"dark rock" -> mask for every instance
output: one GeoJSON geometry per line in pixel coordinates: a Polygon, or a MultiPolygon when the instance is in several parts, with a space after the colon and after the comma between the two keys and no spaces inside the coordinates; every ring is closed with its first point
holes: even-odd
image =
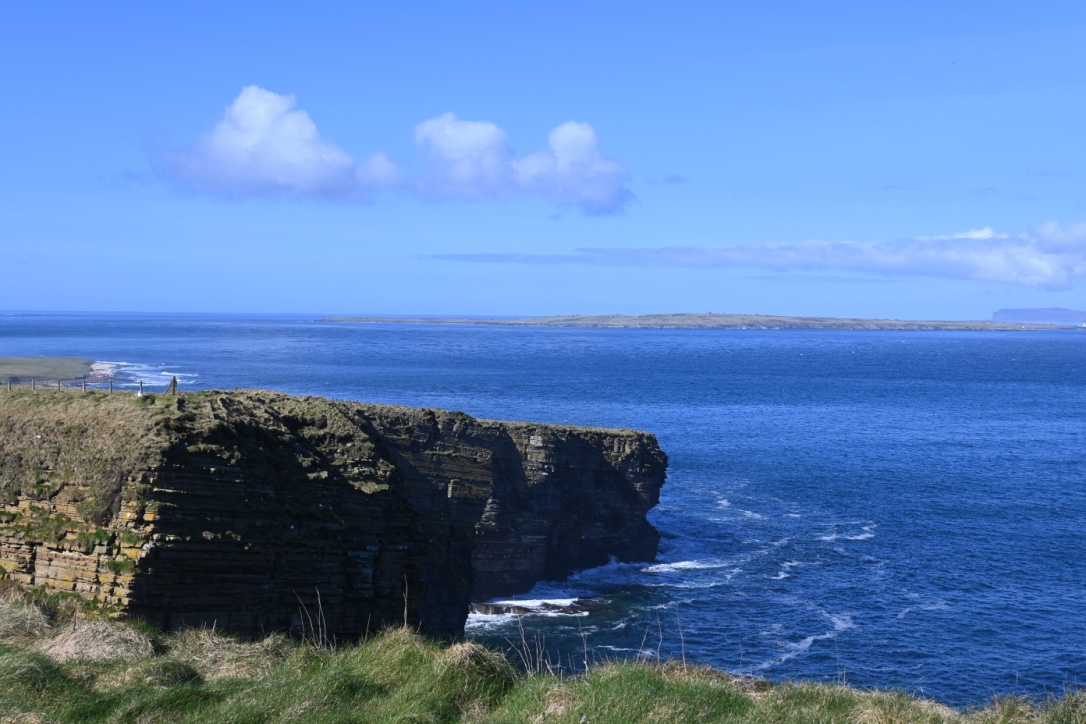
{"type": "Polygon", "coordinates": [[[0,437],[0,471],[6,472],[0,516],[0,574],[27,585],[65,591],[164,627],[213,626],[251,636],[278,629],[316,637],[355,638],[384,626],[407,623],[435,636],[461,634],[470,601],[525,591],[541,579],[561,579],[578,569],[618,560],[651,560],[660,537],[644,517],[657,502],[667,463],[653,436],[639,432],[476,420],[461,413],[370,405],[255,391],[189,393],[162,400],[58,391],[47,396],[0,395],[0,418],[9,433],[0,437]],[[103,440],[85,435],[97,422],[117,432],[103,440]],[[117,483],[94,479],[95,470],[109,471],[117,483]],[[111,441],[126,452],[138,446],[139,456],[108,449],[111,441]],[[51,441],[48,450],[32,432],[51,441]],[[78,453],[81,467],[66,463],[78,453]]]}

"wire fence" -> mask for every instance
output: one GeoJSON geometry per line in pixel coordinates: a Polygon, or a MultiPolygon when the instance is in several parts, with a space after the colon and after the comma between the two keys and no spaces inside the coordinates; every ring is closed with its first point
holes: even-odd
{"type": "MultiPolygon", "coordinates": [[[[116,386],[112,378],[103,381],[82,379],[74,380],[49,380],[32,378],[28,381],[21,378],[13,378],[9,377],[6,381],[6,390],[10,392],[18,388],[27,388],[33,391],[44,390],[79,389],[84,392],[96,390],[106,391],[110,394],[116,392],[129,392],[134,388],[138,387],[137,395],[147,394],[144,389],[144,381],[139,379],[116,386]]],[[[159,394],[176,394],[178,385],[177,377],[173,377],[163,391],[153,391],[159,394]]]]}

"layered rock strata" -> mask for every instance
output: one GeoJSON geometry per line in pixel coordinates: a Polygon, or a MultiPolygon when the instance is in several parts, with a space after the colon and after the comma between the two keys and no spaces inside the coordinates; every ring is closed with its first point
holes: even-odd
{"type": "Polygon", "coordinates": [[[294,397],[266,391],[205,392],[143,397],[51,390],[0,394],[0,574],[23,584],[74,595],[90,604],[138,616],[164,628],[207,625],[251,635],[278,629],[319,637],[354,638],[388,624],[407,623],[439,637],[461,634],[470,600],[524,591],[541,579],[556,579],[609,559],[646,560],[654,557],[659,536],[644,516],[657,503],[667,461],[649,433],[477,420],[461,413],[294,397]]]}

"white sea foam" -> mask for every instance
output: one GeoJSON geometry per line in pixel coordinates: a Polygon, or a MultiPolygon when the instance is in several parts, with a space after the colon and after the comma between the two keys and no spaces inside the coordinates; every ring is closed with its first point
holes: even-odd
{"type": "Polygon", "coordinates": [[[832,532],[826,535],[820,536],[817,539],[827,542],[833,542],[838,540],[857,541],[870,539],[875,537],[874,529],[878,526],[875,522],[860,527],[860,532],[850,533],[838,533],[835,525],[832,532]]]}
{"type": "Polygon", "coordinates": [[[685,604],[690,604],[695,601],[692,599],[675,599],[665,603],[653,605],[648,607],[648,610],[665,610],[685,604]]]}
{"type": "Polygon", "coordinates": [[[723,562],[694,560],[690,561],[681,561],[673,563],[666,563],[656,564],[640,569],[646,573],[670,573],[693,570],[708,570],[721,568],[729,564],[723,562]]]}
{"type": "Polygon", "coordinates": [[[855,627],[855,625],[850,615],[846,613],[825,613],[832,623],[832,630],[822,633],[808,636],[797,642],[781,642],[782,647],[787,651],[781,656],[764,662],[755,668],[764,670],[792,659],[808,651],[813,644],[817,641],[835,638],[841,632],[855,627]]]}
{"type": "Polygon", "coordinates": [[[773,580],[781,580],[791,577],[790,571],[794,568],[804,564],[800,561],[787,561],[781,564],[781,570],[776,575],[769,577],[773,580]]]}
{"type": "Polygon", "coordinates": [[[672,588],[682,590],[696,590],[711,589],[727,585],[731,577],[727,576],[722,580],[713,580],[701,583],[693,583],[688,581],[673,583],[669,583],[649,584],[654,587],[672,588]]]}
{"type": "Polygon", "coordinates": [[[935,610],[946,610],[950,608],[949,604],[941,601],[931,604],[925,604],[918,607],[922,610],[928,611],[935,610]]]}
{"type": "Polygon", "coordinates": [[[167,387],[173,377],[178,377],[178,385],[192,384],[199,375],[196,373],[176,371],[163,364],[157,365],[123,362],[110,362],[105,364],[115,365],[114,377],[116,385],[120,387],[135,388],[142,382],[145,388],[167,387]]]}
{"type": "Polygon", "coordinates": [[[548,606],[555,607],[568,607],[573,605],[578,600],[575,598],[555,598],[551,599],[495,600],[487,602],[494,605],[511,606],[515,606],[528,609],[541,609],[548,606]]]}
{"type": "Polygon", "coordinates": [[[515,620],[521,616],[557,617],[562,616],[584,617],[589,615],[589,610],[580,603],[581,599],[573,598],[550,598],[546,599],[524,599],[494,600],[487,602],[490,606],[515,607],[516,611],[508,611],[497,613],[484,613],[476,611],[469,613],[468,625],[486,628],[515,620]]]}
{"type": "Polygon", "coordinates": [[[517,620],[517,616],[513,614],[485,615],[473,613],[469,613],[465,623],[465,631],[470,631],[476,633],[480,633],[495,629],[500,629],[506,624],[511,624],[517,620]]]}

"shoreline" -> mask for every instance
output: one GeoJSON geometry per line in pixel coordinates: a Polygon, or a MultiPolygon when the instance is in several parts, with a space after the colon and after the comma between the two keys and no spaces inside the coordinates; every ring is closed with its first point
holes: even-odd
{"type": "Polygon", "coordinates": [[[90,368],[90,372],[86,379],[87,382],[100,383],[107,382],[113,378],[120,367],[120,364],[110,362],[96,361],[91,363],[90,368]]]}
{"type": "Polygon", "coordinates": [[[491,317],[410,317],[340,316],[321,318],[317,322],[346,324],[465,324],[511,326],[642,329],[822,330],[919,331],[1034,331],[1080,329],[1073,326],[992,321],[916,320],[783,316],[740,314],[713,314],[676,313],[669,314],[621,315],[573,315],[507,318],[491,317]]]}
{"type": "Polygon", "coordinates": [[[12,386],[29,386],[37,382],[44,387],[51,383],[58,383],[62,386],[73,386],[81,383],[104,384],[113,379],[121,365],[117,363],[76,358],[40,356],[42,357],[0,357],[0,382],[6,383],[12,386]]]}

